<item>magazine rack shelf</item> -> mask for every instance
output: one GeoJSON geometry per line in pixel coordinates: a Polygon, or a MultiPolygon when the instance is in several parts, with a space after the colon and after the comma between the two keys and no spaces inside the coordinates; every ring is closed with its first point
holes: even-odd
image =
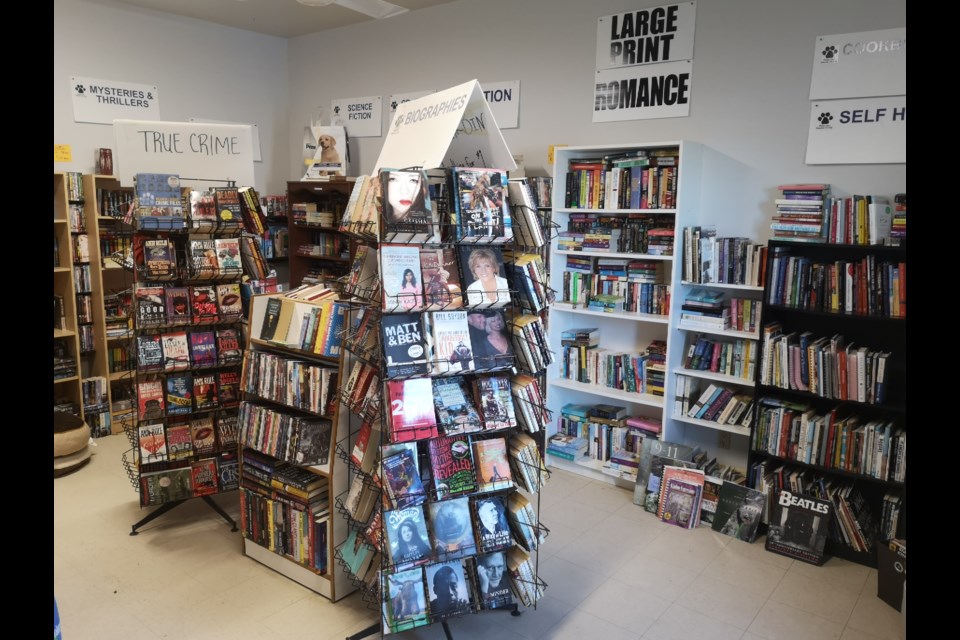
{"type": "MultiPolygon", "coordinates": [[[[523,385],[543,374],[553,355],[529,330],[521,300],[527,300],[510,274],[487,294],[489,301],[469,304],[463,264],[472,251],[489,251],[506,262],[515,260],[526,248],[505,237],[484,238],[477,242],[458,242],[452,200],[457,188],[449,171],[408,168],[430,184],[430,201],[435,217],[428,223],[427,242],[409,242],[410,228],[389,223],[380,205],[348,205],[340,228],[357,243],[356,259],[341,288],[351,302],[343,337],[343,383],[339,400],[347,421],[335,444],[335,454],[350,472],[349,489],[335,496],[334,506],[348,524],[348,535],[335,556],[380,621],[354,638],[378,630],[391,634],[439,622],[451,638],[450,619],[484,610],[503,610],[519,616],[521,605],[534,607],[547,585],[537,574],[537,550],[550,531],[535,517],[525,525],[514,521],[511,507],[522,502],[534,513],[539,512],[539,490],[549,478],[536,442],[530,436],[543,429],[550,416],[543,400],[532,400],[523,385]],[[399,247],[415,247],[410,267],[418,272],[419,291],[391,293],[390,277],[402,275],[391,262],[399,247]],[[469,314],[497,319],[484,326],[509,338],[507,353],[487,353],[465,321],[469,314]],[[481,530],[476,510],[490,498],[493,512],[501,505],[502,532],[499,545],[481,530]],[[485,600],[480,575],[487,563],[504,565],[500,596],[489,586],[485,600]],[[441,606],[433,596],[433,583],[451,577],[457,582],[457,598],[441,606]],[[422,607],[417,614],[394,608],[398,589],[415,589],[422,607]],[[427,427],[410,438],[401,434],[400,405],[409,417],[420,411],[427,427]],[[502,470],[483,465],[477,452],[496,446],[502,450],[502,470]],[[397,532],[407,528],[422,541],[406,553],[397,532]],[[510,564],[523,557],[528,574],[517,573],[509,589],[510,564]],[[452,340],[470,345],[470,361],[456,357],[452,340]],[[528,447],[525,459],[509,455],[510,444],[522,442],[528,447]],[[460,477],[448,477],[454,454],[462,461],[460,477]],[[437,269],[445,269],[444,288],[427,288],[437,279],[437,269]],[[463,322],[447,334],[443,321],[463,322]],[[476,391],[491,388],[489,406],[477,401],[489,397],[476,391]],[[449,482],[466,481],[467,485],[451,492],[449,482]],[[396,347],[415,343],[421,346],[401,352],[396,347]],[[459,541],[447,528],[458,525],[459,541]],[[401,488],[401,477],[414,483],[401,488]],[[512,478],[498,486],[497,478],[512,478]]],[[[358,177],[359,190],[366,180],[379,190],[382,176],[358,177]]]]}

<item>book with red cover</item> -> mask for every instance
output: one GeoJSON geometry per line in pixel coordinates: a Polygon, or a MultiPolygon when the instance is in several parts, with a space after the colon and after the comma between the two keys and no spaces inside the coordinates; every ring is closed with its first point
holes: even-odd
{"type": "Polygon", "coordinates": [[[434,408],[431,381],[428,377],[387,382],[390,402],[390,441],[395,442],[404,442],[435,437],[439,436],[434,408]]]}
{"type": "Polygon", "coordinates": [[[197,497],[217,493],[218,489],[217,481],[218,475],[216,461],[215,457],[202,460],[195,461],[191,464],[193,492],[193,495],[197,497]]]}

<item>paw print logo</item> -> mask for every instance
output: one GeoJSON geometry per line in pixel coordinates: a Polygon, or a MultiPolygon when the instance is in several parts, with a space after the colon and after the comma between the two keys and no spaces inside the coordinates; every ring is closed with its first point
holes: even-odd
{"type": "Polygon", "coordinates": [[[833,120],[833,116],[828,112],[823,112],[818,116],[818,120],[821,125],[829,125],[832,120],[833,120]]]}
{"type": "Polygon", "coordinates": [[[76,93],[80,95],[84,95],[85,93],[85,89],[84,85],[80,84],[77,84],[74,89],[76,93]]]}
{"type": "Polygon", "coordinates": [[[340,111],[341,110],[339,105],[333,109],[333,110],[335,114],[339,115],[340,111]]]}
{"type": "Polygon", "coordinates": [[[391,110],[395,111],[398,105],[398,102],[395,100],[393,100],[390,105],[391,109],[391,110]]]}
{"type": "Polygon", "coordinates": [[[821,62],[836,62],[838,58],[837,57],[838,52],[837,47],[833,45],[829,45],[824,48],[821,55],[821,62]]]}

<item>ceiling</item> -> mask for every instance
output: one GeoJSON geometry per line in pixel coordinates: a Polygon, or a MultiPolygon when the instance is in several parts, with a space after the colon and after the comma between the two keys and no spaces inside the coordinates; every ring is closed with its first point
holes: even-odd
{"type": "MultiPolygon", "coordinates": [[[[174,14],[275,36],[289,38],[341,27],[374,19],[364,14],[335,4],[322,7],[311,7],[302,5],[295,0],[119,0],[124,3],[162,12],[174,14]]],[[[412,11],[448,3],[455,0],[388,0],[393,4],[404,7],[412,11]]]]}

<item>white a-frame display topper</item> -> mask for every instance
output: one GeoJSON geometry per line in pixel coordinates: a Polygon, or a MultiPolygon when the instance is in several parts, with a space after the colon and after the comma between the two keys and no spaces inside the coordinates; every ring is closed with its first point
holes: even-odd
{"type": "Polygon", "coordinates": [[[398,169],[413,167],[431,168],[461,166],[494,167],[509,171],[517,168],[477,80],[472,81],[401,104],[397,108],[373,172],[375,175],[381,168],[398,169]]]}

